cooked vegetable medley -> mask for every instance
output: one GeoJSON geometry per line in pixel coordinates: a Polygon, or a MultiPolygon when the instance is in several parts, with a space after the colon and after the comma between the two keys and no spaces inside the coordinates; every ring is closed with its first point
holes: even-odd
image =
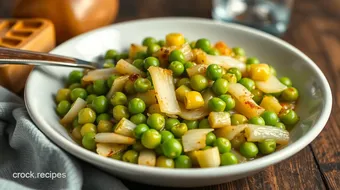
{"type": "Polygon", "coordinates": [[[221,41],[214,44],[207,39],[203,38],[190,42],[180,33],[169,33],[164,40],[157,40],[152,37],[145,38],[140,45],[131,44],[129,52],[119,53],[115,50],[108,50],[105,55],[104,69],[88,71],[73,70],[69,75],[67,87],[58,90],[56,97],[56,112],[61,118],[61,122],[70,132],[73,138],[86,149],[93,151],[102,156],[135,164],[157,167],[170,168],[216,167],[236,164],[244,162],[272,153],[286,145],[289,141],[289,130],[300,120],[294,109],[299,96],[299,92],[288,77],[277,78],[275,69],[271,66],[254,57],[247,57],[244,49],[240,47],[229,48],[226,43],[221,41]]]}

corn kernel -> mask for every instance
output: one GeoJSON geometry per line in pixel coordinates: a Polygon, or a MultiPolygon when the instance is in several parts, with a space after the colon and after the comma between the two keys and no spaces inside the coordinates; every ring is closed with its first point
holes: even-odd
{"type": "Polygon", "coordinates": [[[219,53],[222,55],[228,55],[228,56],[230,55],[232,51],[224,42],[220,41],[218,42],[213,46],[219,51],[219,53]]]}
{"type": "Polygon", "coordinates": [[[179,33],[171,33],[167,35],[166,38],[166,45],[169,46],[180,46],[184,44],[185,43],[185,39],[183,35],[179,33]]]}
{"type": "Polygon", "coordinates": [[[212,128],[219,128],[227,126],[230,126],[231,124],[230,114],[227,112],[210,112],[208,119],[209,123],[212,128]]]}
{"type": "Polygon", "coordinates": [[[195,91],[190,91],[185,94],[184,100],[185,108],[188,109],[194,109],[199,108],[203,106],[204,106],[204,100],[202,96],[199,92],[195,91]]]}
{"type": "Polygon", "coordinates": [[[160,104],[152,104],[148,109],[148,113],[150,114],[157,113],[161,113],[161,111],[159,105],[160,104]]]}
{"type": "Polygon", "coordinates": [[[262,81],[267,81],[270,76],[270,69],[268,65],[266,64],[252,64],[250,67],[250,76],[253,80],[262,81]]]}
{"type": "Polygon", "coordinates": [[[282,108],[282,107],[278,100],[273,96],[265,96],[262,101],[260,105],[262,107],[266,110],[268,111],[272,111],[276,113],[277,114],[279,114],[282,108]]]}
{"type": "Polygon", "coordinates": [[[185,95],[186,93],[191,91],[191,89],[185,85],[182,85],[175,90],[177,100],[182,101],[180,102],[184,102],[185,95]]]}

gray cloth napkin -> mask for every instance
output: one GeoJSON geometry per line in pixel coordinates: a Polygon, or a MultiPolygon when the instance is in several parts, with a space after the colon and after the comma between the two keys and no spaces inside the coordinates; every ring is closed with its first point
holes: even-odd
{"type": "Polygon", "coordinates": [[[106,173],[86,163],[79,160],[62,150],[48,139],[35,125],[31,120],[26,110],[22,99],[0,86],[0,189],[7,189],[11,190],[22,189],[102,189],[127,190],[121,181],[106,173]]]}

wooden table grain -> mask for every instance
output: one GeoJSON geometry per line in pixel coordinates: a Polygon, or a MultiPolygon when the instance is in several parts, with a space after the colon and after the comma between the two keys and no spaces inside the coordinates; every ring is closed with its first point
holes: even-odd
{"type": "MultiPolygon", "coordinates": [[[[265,170],[255,175],[235,181],[223,184],[197,188],[192,188],[198,190],[212,190],[265,189],[340,189],[340,82],[340,4],[338,0],[296,0],[293,9],[290,26],[288,30],[282,38],[299,49],[312,59],[321,69],[326,76],[330,84],[333,95],[333,108],[331,116],[327,124],[321,134],[308,146],[292,157],[278,164],[269,167],[265,170]]],[[[206,0],[121,0],[121,6],[117,22],[145,18],[171,16],[183,16],[211,18],[211,13],[212,1],[206,0]]],[[[168,188],[146,185],[124,180],[122,181],[132,190],[148,189],[149,190],[162,189],[171,190],[180,188],[168,188]]]]}

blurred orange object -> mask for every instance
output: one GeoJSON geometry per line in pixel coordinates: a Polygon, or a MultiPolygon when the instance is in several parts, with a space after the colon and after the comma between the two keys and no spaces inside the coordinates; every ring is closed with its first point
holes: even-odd
{"type": "MultiPolygon", "coordinates": [[[[55,33],[53,24],[49,21],[44,19],[0,19],[0,47],[14,48],[34,51],[47,52],[51,50],[55,47],[55,33]]],[[[24,88],[26,80],[30,72],[33,68],[33,66],[25,65],[0,65],[0,85],[5,87],[16,93],[20,92],[24,88]]]]}
{"type": "Polygon", "coordinates": [[[96,28],[107,25],[113,22],[116,17],[118,10],[119,4],[119,0],[17,0],[13,15],[15,17],[21,17],[30,18],[35,17],[42,18],[46,18],[50,20],[54,23],[56,29],[57,43],[60,43],[72,37],[96,28]]]}

